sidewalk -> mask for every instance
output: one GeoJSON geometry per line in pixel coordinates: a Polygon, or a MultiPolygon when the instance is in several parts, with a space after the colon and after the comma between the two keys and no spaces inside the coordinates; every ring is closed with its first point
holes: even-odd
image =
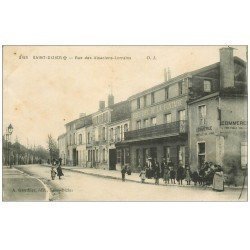
{"type": "MultiPolygon", "coordinates": [[[[78,167],[66,166],[62,166],[62,170],[63,169],[75,172],[104,178],[122,180],[121,173],[120,171],[116,170],[108,170],[93,168],[78,167]]],[[[192,182],[191,185],[186,185],[186,181],[184,179],[183,181],[183,185],[178,185],[178,183],[176,180],[176,184],[167,184],[167,186],[185,187],[192,188],[200,188],[204,189],[207,188],[211,188],[212,190],[212,186],[199,186],[198,183],[196,187],[192,182]]],[[[139,173],[133,173],[130,175],[126,175],[126,181],[141,183],[141,180],[139,176],[139,173]]],[[[155,185],[155,180],[153,179],[146,179],[144,184],[148,184],[155,185]]],[[[225,189],[239,189],[243,188],[241,186],[237,187],[231,187],[225,186],[225,189]]],[[[159,185],[166,186],[162,178],[159,181],[159,185]]],[[[247,188],[246,184],[244,188],[247,188]]]]}

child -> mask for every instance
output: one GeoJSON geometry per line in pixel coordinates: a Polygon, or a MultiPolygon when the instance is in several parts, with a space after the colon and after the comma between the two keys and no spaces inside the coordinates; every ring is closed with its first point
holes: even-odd
{"type": "Polygon", "coordinates": [[[191,172],[188,166],[186,169],[186,178],[185,178],[188,186],[189,184],[190,186],[191,178],[191,172]]]}
{"type": "Polygon", "coordinates": [[[175,184],[175,171],[173,167],[171,167],[170,170],[170,174],[171,184],[175,184]]]}
{"type": "Polygon", "coordinates": [[[163,176],[165,184],[169,184],[170,174],[170,170],[168,167],[164,169],[164,176],[163,176]]]}
{"type": "Polygon", "coordinates": [[[140,173],[139,177],[141,177],[141,183],[144,183],[146,178],[146,172],[144,168],[143,168],[140,173]]]}
{"type": "Polygon", "coordinates": [[[56,175],[56,170],[55,172],[53,165],[51,168],[51,176],[52,180],[54,180],[56,175]]]}
{"type": "Polygon", "coordinates": [[[121,170],[122,177],[122,181],[125,182],[125,175],[127,171],[126,166],[123,166],[121,170]]]}

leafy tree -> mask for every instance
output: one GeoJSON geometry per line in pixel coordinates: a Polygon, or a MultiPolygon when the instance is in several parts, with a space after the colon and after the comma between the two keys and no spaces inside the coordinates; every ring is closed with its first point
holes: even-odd
{"type": "Polygon", "coordinates": [[[59,151],[56,140],[53,138],[51,134],[49,134],[48,137],[48,142],[47,140],[48,148],[51,162],[54,158],[55,159],[59,158],[59,151]]]}

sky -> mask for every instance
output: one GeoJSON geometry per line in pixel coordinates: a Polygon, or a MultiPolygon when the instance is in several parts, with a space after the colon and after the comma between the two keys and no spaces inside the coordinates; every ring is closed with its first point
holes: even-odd
{"type": "MultiPolygon", "coordinates": [[[[215,63],[219,61],[219,49],[224,46],[3,46],[3,134],[10,123],[15,127],[12,136],[12,142],[16,137],[23,145],[39,145],[46,146],[47,137],[49,133],[56,139],[61,134],[65,132],[65,123],[78,118],[80,113],[90,114],[98,110],[99,101],[103,100],[107,103],[107,97],[110,92],[110,86],[112,86],[112,92],[115,98],[115,103],[125,100],[132,95],[163,82],[164,78],[164,68],[170,68],[172,77],[215,63]],[[96,59],[95,56],[100,57],[110,57],[105,59],[96,59]],[[47,58],[53,56],[58,58],[47,58]]],[[[230,46],[235,48],[234,55],[246,61],[247,55],[247,46],[230,46]]]]}

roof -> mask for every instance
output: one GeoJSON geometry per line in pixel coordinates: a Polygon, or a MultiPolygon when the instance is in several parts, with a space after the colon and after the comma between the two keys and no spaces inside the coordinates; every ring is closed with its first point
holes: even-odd
{"type": "Polygon", "coordinates": [[[115,104],[109,107],[112,109],[111,116],[111,122],[115,122],[125,120],[131,117],[131,109],[129,101],[126,100],[115,104]]]}
{"type": "MultiPolygon", "coordinates": [[[[127,99],[130,101],[137,98],[150,93],[154,91],[158,90],[166,86],[170,85],[179,81],[185,78],[194,76],[199,74],[216,68],[220,66],[220,62],[218,62],[201,68],[193,71],[187,72],[173,78],[172,78],[166,82],[161,83],[152,87],[148,89],[131,96],[127,99]]],[[[246,66],[246,62],[240,58],[236,56],[234,56],[234,62],[236,62],[240,64],[245,67],[246,66]]]]}

